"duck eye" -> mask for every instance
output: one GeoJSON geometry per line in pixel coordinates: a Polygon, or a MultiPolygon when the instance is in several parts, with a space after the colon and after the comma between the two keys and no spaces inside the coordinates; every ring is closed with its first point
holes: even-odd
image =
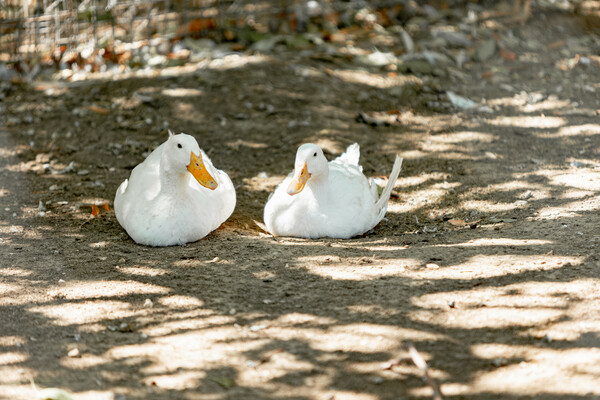
{"type": "Polygon", "coordinates": [[[316,151],[313,155],[313,157],[316,157],[317,156],[317,152],[316,151]]]}
{"type": "Polygon", "coordinates": [[[178,142],[177,147],[181,149],[182,147],[183,146],[179,143],[178,142]]]}

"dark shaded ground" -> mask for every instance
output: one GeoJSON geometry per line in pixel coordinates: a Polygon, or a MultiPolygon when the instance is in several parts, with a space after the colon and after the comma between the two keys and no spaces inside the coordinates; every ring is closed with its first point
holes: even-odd
{"type": "Polygon", "coordinates": [[[600,198],[598,45],[592,40],[577,51],[568,40],[586,35],[573,16],[547,11],[525,26],[499,28],[499,34],[517,37],[514,62],[497,54],[487,62],[470,62],[460,73],[412,76],[397,75],[377,69],[358,68],[348,62],[295,52],[227,57],[196,68],[169,70],[170,76],[41,84],[16,90],[4,102],[8,127],[1,130],[0,240],[0,398],[32,398],[31,379],[40,387],[68,388],[79,399],[428,399],[431,392],[402,346],[411,339],[427,359],[447,398],[476,399],[580,399],[600,396],[600,283],[598,250],[600,198]],[[151,149],[166,139],[166,127],[194,135],[218,167],[228,172],[237,186],[238,205],[232,218],[205,239],[179,248],[147,248],[134,244],[121,229],[111,211],[92,218],[90,205],[111,202],[117,186],[151,149]],[[319,143],[331,158],[351,143],[360,142],[366,175],[387,175],[397,151],[406,161],[386,220],[365,237],[344,241],[327,239],[314,241],[270,237],[257,227],[268,194],[292,167],[296,146],[307,141],[319,143]],[[398,124],[374,128],[355,120],[359,112],[401,110],[398,124]],[[447,102],[446,89],[479,101],[486,107],[459,112],[447,102]],[[74,171],[54,175],[43,169],[46,163],[56,172],[73,161],[74,171]],[[577,55],[587,55],[589,63],[572,63],[577,55]],[[533,39],[542,44],[536,51],[525,47],[533,39]]]}

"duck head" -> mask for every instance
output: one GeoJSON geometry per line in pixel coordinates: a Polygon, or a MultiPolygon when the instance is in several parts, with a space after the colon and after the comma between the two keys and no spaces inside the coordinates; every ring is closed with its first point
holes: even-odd
{"type": "Polygon", "coordinates": [[[166,143],[163,152],[163,160],[170,170],[183,172],[188,171],[196,180],[202,186],[212,190],[216,189],[218,185],[207,169],[203,159],[204,154],[200,149],[196,140],[191,136],[183,133],[176,135],[169,132],[169,138],[166,143]]]}
{"type": "Polygon", "coordinates": [[[301,192],[309,180],[316,181],[328,176],[329,170],[328,162],[321,149],[317,144],[307,143],[309,144],[304,144],[299,147],[296,155],[295,164],[294,176],[287,189],[287,193],[290,195],[295,195],[301,192]]]}

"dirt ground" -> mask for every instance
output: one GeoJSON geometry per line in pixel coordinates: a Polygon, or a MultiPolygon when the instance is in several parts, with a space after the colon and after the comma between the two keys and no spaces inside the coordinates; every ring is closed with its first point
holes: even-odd
{"type": "Polygon", "coordinates": [[[469,61],[456,73],[442,69],[408,76],[381,68],[357,66],[344,57],[315,49],[232,55],[195,65],[107,80],[101,76],[77,82],[40,82],[13,90],[0,104],[4,126],[0,130],[0,399],[33,399],[37,388],[59,387],[81,399],[243,399],[388,400],[431,398],[431,389],[404,347],[411,340],[426,360],[446,399],[600,399],[600,151],[599,42],[580,40],[589,35],[575,15],[539,9],[526,25],[500,24],[487,26],[499,38],[515,38],[510,49],[498,50],[487,61],[469,61]],[[184,246],[155,249],[136,245],[121,228],[111,210],[92,217],[92,205],[111,204],[117,187],[154,147],[166,139],[166,127],[194,135],[218,168],[227,171],[236,185],[238,202],[234,215],[209,237],[184,246]],[[319,143],[331,159],[355,141],[361,145],[361,161],[368,176],[383,176],[390,172],[395,152],[404,157],[404,166],[385,220],[365,236],[351,240],[275,238],[260,230],[263,206],[277,183],[292,169],[296,147],[305,142],[319,143]],[[390,125],[372,126],[356,118],[360,113],[393,111],[390,125]],[[476,101],[478,106],[463,110],[450,105],[446,90],[476,101]]]}

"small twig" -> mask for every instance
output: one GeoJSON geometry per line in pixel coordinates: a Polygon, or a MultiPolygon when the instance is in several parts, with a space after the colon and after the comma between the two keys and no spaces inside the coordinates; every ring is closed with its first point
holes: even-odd
{"type": "Polygon", "coordinates": [[[407,342],[406,346],[409,352],[409,354],[414,364],[422,371],[427,382],[433,391],[433,400],[444,400],[439,386],[436,380],[430,376],[428,366],[426,362],[416,349],[412,342],[407,342]]]}

